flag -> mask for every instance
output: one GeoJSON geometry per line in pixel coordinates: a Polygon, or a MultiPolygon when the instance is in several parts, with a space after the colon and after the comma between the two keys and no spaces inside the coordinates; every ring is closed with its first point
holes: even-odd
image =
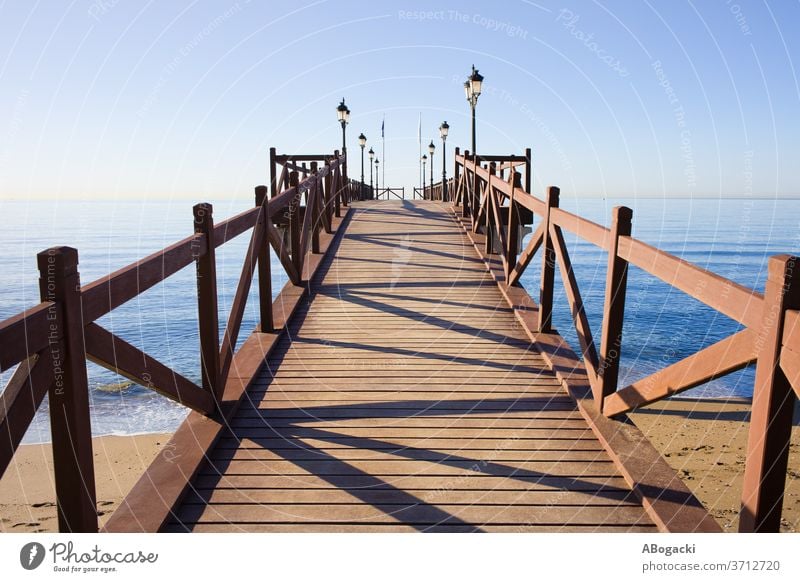
{"type": "Polygon", "coordinates": [[[385,117],[383,121],[382,120],[381,133],[381,137],[384,138],[385,138],[384,131],[385,121],[385,117]]]}

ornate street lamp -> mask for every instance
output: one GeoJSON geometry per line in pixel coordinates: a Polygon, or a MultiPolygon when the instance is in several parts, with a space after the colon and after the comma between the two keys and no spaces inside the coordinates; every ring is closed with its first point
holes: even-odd
{"type": "Polygon", "coordinates": [[[370,193],[372,197],[374,197],[373,184],[373,166],[374,152],[371,147],[368,153],[370,164],[370,193]]]}
{"type": "Polygon", "coordinates": [[[422,160],[423,172],[423,199],[425,199],[425,170],[428,157],[427,155],[423,155],[421,159],[422,160]]]}
{"type": "Polygon", "coordinates": [[[439,127],[443,150],[442,151],[442,201],[447,201],[448,197],[446,175],[446,140],[449,130],[449,125],[445,120],[439,127]]]}
{"type": "Polygon", "coordinates": [[[367,139],[363,132],[359,135],[358,139],[361,150],[361,181],[360,194],[362,201],[364,198],[364,151],[367,139]]]}
{"type": "Polygon", "coordinates": [[[472,154],[474,155],[476,151],[476,116],[475,112],[477,102],[482,90],[482,83],[484,78],[473,65],[471,74],[464,83],[465,94],[471,108],[472,118],[472,154]]]}
{"type": "Polygon", "coordinates": [[[337,112],[337,118],[341,125],[342,129],[342,153],[345,157],[345,161],[343,171],[345,178],[347,178],[347,169],[346,146],[346,127],[350,120],[350,109],[346,106],[344,97],[336,110],[337,112]]]}
{"type": "Polygon", "coordinates": [[[379,167],[380,161],[377,157],[374,162],[375,166],[375,175],[376,191],[378,191],[378,196],[376,197],[380,198],[379,187],[379,167]]]}
{"type": "Polygon", "coordinates": [[[436,147],[432,139],[428,147],[430,155],[430,160],[431,164],[430,169],[430,177],[431,199],[433,194],[432,188],[433,186],[433,166],[434,168],[433,159],[436,147]]]}

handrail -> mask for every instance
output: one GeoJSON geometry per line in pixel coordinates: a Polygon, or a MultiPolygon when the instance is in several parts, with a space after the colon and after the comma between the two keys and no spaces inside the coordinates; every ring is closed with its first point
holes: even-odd
{"type": "Polygon", "coordinates": [[[214,225],[212,205],[200,203],[194,207],[194,234],[88,284],[80,286],[77,250],[67,247],[54,247],[38,254],[42,303],[0,322],[0,372],[18,366],[0,397],[0,476],[5,471],[43,399],[49,392],[59,529],[74,532],[98,531],[86,366],[88,359],[209,417],[217,418],[244,314],[244,308],[256,268],[259,272],[260,332],[274,332],[269,247],[273,248],[294,285],[303,285],[307,255],[319,252],[319,231],[331,232],[332,217],[360,193],[345,176],[346,160],[344,155],[298,156],[278,156],[272,148],[270,158],[286,165],[279,184],[273,172],[272,183],[281,188],[267,198],[267,186],[256,187],[256,206],[214,225]],[[98,319],[193,263],[197,269],[201,387],[96,323],[98,319]],[[221,345],[218,327],[215,249],[252,228],[251,238],[221,345]],[[311,161],[311,167],[300,166],[305,177],[301,183],[294,168],[300,160],[311,161]],[[288,246],[277,228],[288,230],[288,246]]]}
{"type": "MultiPolygon", "coordinates": [[[[525,156],[493,156],[461,154],[456,150],[452,207],[472,233],[483,237],[486,254],[497,254],[504,267],[504,286],[515,287],[537,251],[543,249],[538,315],[538,333],[550,333],[555,269],[558,265],[577,333],[585,368],[597,408],[607,417],[617,416],[757,363],[752,416],[740,531],[778,531],[788,451],[788,437],[795,395],[800,396],[800,284],[793,275],[798,258],[782,255],[771,258],[766,294],[762,294],[641,241],[631,236],[631,209],[615,207],[610,229],[559,207],[559,189],[550,187],[544,200],[531,194],[529,166],[524,181],[516,169],[522,160],[530,160],[530,149],[525,156]],[[745,329],[625,387],[618,387],[627,272],[631,264],[743,325],[745,329]],[[567,230],[608,253],[608,270],[599,350],[590,328],[562,231],[567,230]],[[525,249],[516,249],[519,218],[524,208],[542,219],[525,249]]],[[[431,186],[432,200],[441,192],[441,183],[431,186]]]]}

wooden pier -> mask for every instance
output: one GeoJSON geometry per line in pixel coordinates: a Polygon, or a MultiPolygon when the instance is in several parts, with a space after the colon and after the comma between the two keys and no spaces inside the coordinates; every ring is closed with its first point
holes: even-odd
{"type": "Polygon", "coordinates": [[[66,247],[41,253],[42,304],[0,324],[1,369],[20,365],[0,399],[0,471],[5,470],[45,393],[50,392],[54,448],[60,526],[63,531],[97,531],[85,362],[88,358],[192,408],[188,418],[105,526],[105,531],[454,531],[458,532],[615,531],[721,531],[714,520],[624,413],[757,362],[741,522],[741,531],[778,531],[793,407],[800,385],[800,288],[792,279],[795,257],[773,257],[764,296],[636,240],[631,235],[631,212],[616,208],[608,228],[559,209],[557,187],[540,200],[531,194],[530,150],[519,156],[472,156],[456,151],[453,178],[425,189],[425,200],[361,200],[364,187],[347,179],[341,155],[279,156],[272,150],[270,187],[257,187],[255,208],[216,225],[210,205],[195,206],[193,236],[96,282],[79,286],[77,252],[66,247]],[[639,267],[743,324],[743,330],[630,386],[617,386],[628,264],[639,267]],[[193,383],[94,323],[99,317],[193,262],[197,270],[202,383],[193,383]],[[561,229],[568,230],[609,252],[604,323],[596,341],[586,316],[561,229]],[[218,330],[215,248],[249,229],[252,236],[226,329],[218,330]],[[577,354],[551,326],[555,270],[559,268],[580,340],[577,354]],[[240,347],[235,344],[254,272],[258,271],[260,324],[240,347]],[[273,302],[268,248],[272,247],[291,280],[273,302]],[[541,268],[541,286],[534,300],[519,283],[523,271],[541,268]],[[519,229],[526,224],[536,227],[525,249],[520,248],[519,229]]]}

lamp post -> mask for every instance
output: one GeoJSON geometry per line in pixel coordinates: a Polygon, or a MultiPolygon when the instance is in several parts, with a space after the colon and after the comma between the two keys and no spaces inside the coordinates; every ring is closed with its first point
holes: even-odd
{"type": "Polygon", "coordinates": [[[483,77],[473,65],[471,74],[464,83],[465,94],[471,108],[472,118],[472,154],[474,155],[476,151],[476,115],[475,111],[478,98],[481,94],[483,77]]]}
{"type": "Polygon", "coordinates": [[[341,125],[342,129],[342,153],[345,157],[343,171],[346,181],[347,177],[347,173],[346,140],[346,126],[349,122],[350,118],[350,110],[345,104],[344,97],[337,108],[337,118],[341,125]]]}
{"type": "Polygon", "coordinates": [[[374,197],[373,184],[373,166],[374,152],[371,147],[368,153],[370,164],[370,193],[372,197],[374,197]]]}
{"type": "Polygon", "coordinates": [[[430,155],[430,160],[431,164],[430,169],[430,180],[431,196],[431,200],[433,197],[433,169],[434,165],[433,160],[436,147],[435,146],[432,139],[428,147],[430,155]]]}
{"type": "Polygon", "coordinates": [[[359,135],[358,139],[361,150],[361,176],[360,197],[363,201],[364,197],[364,151],[367,139],[363,132],[359,135]]]}
{"type": "Polygon", "coordinates": [[[376,190],[378,193],[377,199],[378,198],[379,200],[380,196],[379,187],[379,168],[380,160],[376,157],[374,164],[375,162],[375,174],[376,190]]]}
{"type": "Polygon", "coordinates": [[[449,130],[449,125],[445,120],[439,127],[443,150],[442,151],[442,201],[447,201],[448,191],[447,193],[446,170],[446,140],[449,130]]]}
{"type": "Polygon", "coordinates": [[[422,160],[423,172],[423,199],[425,199],[425,171],[427,160],[428,159],[427,155],[423,155],[421,159],[422,160]]]}

